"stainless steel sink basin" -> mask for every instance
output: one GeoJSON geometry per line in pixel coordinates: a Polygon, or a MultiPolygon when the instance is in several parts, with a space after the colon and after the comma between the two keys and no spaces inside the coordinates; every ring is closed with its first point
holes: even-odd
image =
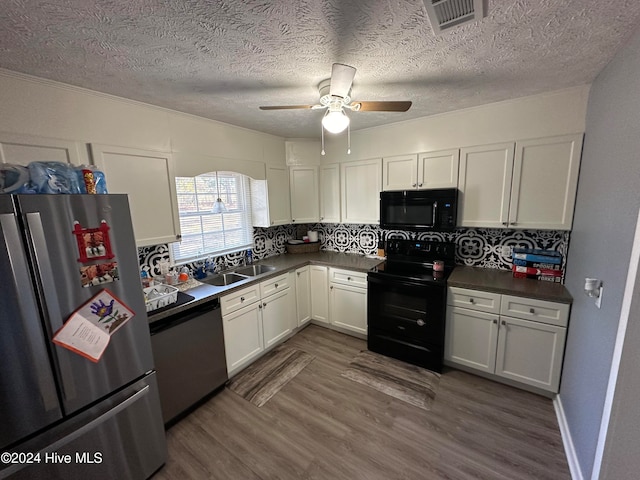
{"type": "Polygon", "coordinates": [[[216,275],[200,280],[204,283],[215,286],[225,286],[233,284],[243,280],[247,280],[247,276],[240,275],[235,273],[216,274],[216,275]]]}
{"type": "Polygon", "coordinates": [[[252,276],[256,276],[265,273],[273,271],[277,268],[269,265],[251,265],[236,269],[234,272],[243,275],[252,276]]]}

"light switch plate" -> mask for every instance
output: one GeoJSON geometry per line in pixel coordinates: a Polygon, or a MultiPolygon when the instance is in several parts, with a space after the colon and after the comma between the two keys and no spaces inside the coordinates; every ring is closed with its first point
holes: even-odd
{"type": "Polygon", "coordinates": [[[599,309],[601,308],[601,304],[603,293],[603,286],[600,286],[599,289],[599,294],[595,302],[596,307],[599,309]]]}

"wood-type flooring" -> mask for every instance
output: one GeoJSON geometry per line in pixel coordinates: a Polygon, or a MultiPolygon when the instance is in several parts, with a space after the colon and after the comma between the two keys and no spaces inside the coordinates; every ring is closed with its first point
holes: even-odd
{"type": "Polygon", "coordinates": [[[350,380],[341,375],[360,351],[367,349],[365,341],[313,325],[306,328],[287,341],[287,345],[310,353],[315,359],[263,406],[259,408],[226,388],[167,431],[169,454],[167,464],[154,476],[154,480],[221,479],[264,480],[268,479],[383,480],[403,479],[450,480],[482,479],[495,480],[559,480],[571,478],[551,400],[453,369],[443,371],[430,412],[350,380]]]}

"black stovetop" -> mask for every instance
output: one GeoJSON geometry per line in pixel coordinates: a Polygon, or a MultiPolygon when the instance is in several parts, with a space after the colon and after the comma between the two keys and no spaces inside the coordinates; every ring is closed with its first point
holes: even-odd
{"type": "Polygon", "coordinates": [[[427,284],[446,285],[447,279],[455,267],[455,244],[448,242],[422,241],[401,239],[389,239],[386,246],[387,260],[382,264],[373,269],[370,273],[388,278],[407,279],[427,284]],[[433,271],[433,263],[436,259],[444,262],[444,271],[433,271]]]}

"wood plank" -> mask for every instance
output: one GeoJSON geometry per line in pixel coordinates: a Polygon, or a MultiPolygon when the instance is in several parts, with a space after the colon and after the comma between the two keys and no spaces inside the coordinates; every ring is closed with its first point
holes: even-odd
{"type": "Polygon", "coordinates": [[[355,356],[367,347],[365,341],[311,324],[285,343],[289,346],[308,352],[316,358],[262,407],[258,408],[239,396],[225,389],[168,431],[169,458],[167,464],[153,479],[225,478],[262,479],[385,479],[510,480],[571,479],[553,407],[549,399],[453,369],[443,371],[430,412],[426,411],[341,376],[355,356]]]}

